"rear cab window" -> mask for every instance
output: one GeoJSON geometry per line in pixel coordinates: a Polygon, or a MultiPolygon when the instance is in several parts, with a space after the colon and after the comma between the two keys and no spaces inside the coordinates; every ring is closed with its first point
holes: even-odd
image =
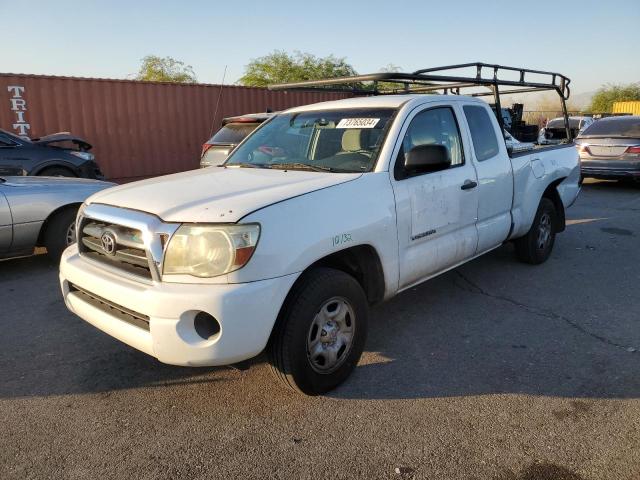
{"type": "Polygon", "coordinates": [[[469,105],[464,105],[463,110],[468,124],[477,161],[481,162],[495,157],[499,152],[499,146],[495,130],[487,109],[483,106],[469,105]]]}

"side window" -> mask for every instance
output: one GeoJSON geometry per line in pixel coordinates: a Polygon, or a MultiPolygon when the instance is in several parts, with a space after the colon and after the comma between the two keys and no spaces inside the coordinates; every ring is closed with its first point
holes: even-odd
{"type": "Polygon", "coordinates": [[[498,143],[494,128],[486,108],[479,106],[466,105],[463,108],[469,127],[476,157],[478,161],[483,161],[491,158],[495,156],[499,153],[498,143]]]}
{"type": "Polygon", "coordinates": [[[406,153],[416,146],[434,144],[445,146],[451,161],[451,168],[464,164],[464,158],[459,128],[452,109],[448,107],[438,107],[421,112],[413,118],[404,136],[401,150],[396,163],[396,179],[403,178],[399,171],[403,170],[406,153]]]}

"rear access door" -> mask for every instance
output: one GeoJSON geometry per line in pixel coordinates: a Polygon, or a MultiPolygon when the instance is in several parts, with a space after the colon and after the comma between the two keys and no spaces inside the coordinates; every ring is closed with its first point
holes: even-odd
{"type": "Polygon", "coordinates": [[[469,140],[473,148],[469,149],[468,160],[474,164],[478,180],[478,218],[477,223],[478,239],[477,255],[502,244],[507,238],[512,224],[511,210],[513,202],[513,195],[514,187],[512,165],[506,149],[505,141],[499,136],[500,128],[494,115],[488,106],[475,102],[462,102],[461,105],[464,121],[468,127],[469,140]]]}

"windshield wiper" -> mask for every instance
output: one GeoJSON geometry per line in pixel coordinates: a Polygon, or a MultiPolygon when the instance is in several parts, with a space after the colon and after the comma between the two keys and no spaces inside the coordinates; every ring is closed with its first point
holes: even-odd
{"type": "Polygon", "coordinates": [[[224,167],[230,167],[249,168],[270,168],[264,164],[256,164],[245,162],[243,163],[236,163],[225,165],[221,165],[224,167]]]}
{"type": "Polygon", "coordinates": [[[299,162],[295,162],[291,163],[281,163],[269,164],[268,168],[277,169],[301,169],[322,172],[332,172],[336,171],[332,168],[327,166],[320,166],[307,164],[299,162]]]}

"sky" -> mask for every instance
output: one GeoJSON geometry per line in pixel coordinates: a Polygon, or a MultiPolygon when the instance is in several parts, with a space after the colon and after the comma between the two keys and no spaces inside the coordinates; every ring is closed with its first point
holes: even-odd
{"type": "Polygon", "coordinates": [[[260,1],[246,0],[208,1],[88,0],[66,1],[0,0],[0,43],[2,47],[0,72],[25,73],[110,78],[132,78],[145,55],[171,56],[192,66],[200,83],[220,83],[227,65],[226,83],[235,83],[251,59],[279,50],[308,52],[320,56],[333,55],[344,58],[360,73],[372,73],[391,63],[406,72],[427,67],[479,61],[561,72],[572,79],[573,93],[590,92],[607,83],[627,83],[640,81],[640,0],[576,1],[458,1],[444,2],[388,0],[348,1],[260,1]]]}

